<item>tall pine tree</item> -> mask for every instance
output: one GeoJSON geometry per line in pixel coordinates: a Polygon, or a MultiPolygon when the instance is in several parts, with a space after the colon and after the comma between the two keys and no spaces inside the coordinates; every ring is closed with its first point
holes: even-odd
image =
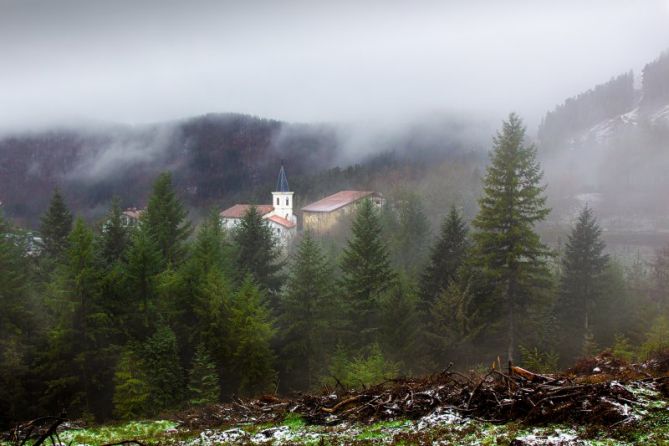
{"type": "Polygon", "coordinates": [[[153,190],[145,212],[142,216],[142,225],[155,241],[163,257],[168,265],[176,265],[185,259],[186,250],[184,243],[192,231],[191,223],[186,219],[188,214],[181,201],[177,196],[172,183],[172,178],[170,172],[165,172],[158,177],[153,186],[153,190]]]}
{"type": "MultiPolygon", "coordinates": [[[[38,323],[41,306],[35,305],[30,288],[29,263],[24,254],[25,250],[13,230],[3,216],[0,209],[0,309],[0,364],[0,413],[5,414],[4,418],[6,423],[30,416],[28,409],[33,409],[29,403],[29,387],[26,380],[29,370],[28,352],[38,339],[38,323]]],[[[0,426],[6,424],[0,421],[0,426]]]]}
{"type": "Polygon", "coordinates": [[[439,237],[431,250],[429,262],[423,274],[421,291],[422,308],[426,313],[435,301],[448,287],[450,283],[454,281],[460,268],[464,263],[469,245],[467,237],[468,229],[459,212],[453,206],[443,221],[439,237]]]}
{"type": "Polygon", "coordinates": [[[51,289],[54,295],[51,302],[56,314],[57,322],[49,336],[51,348],[46,352],[51,376],[49,382],[50,391],[45,395],[56,401],[68,402],[73,413],[103,415],[105,410],[99,397],[103,392],[111,394],[111,370],[113,362],[113,349],[109,341],[112,325],[111,319],[100,302],[99,288],[100,272],[97,267],[92,231],[86,226],[82,219],[78,218],[69,237],[66,255],[63,265],[57,270],[51,289]]]}
{"type": "Polygon", "coordinates": [[[248,210],[233,234],[233,238],[237,251],[236,262],[237,280],[241,283],[248,273],[263,291],[271,293],[278,292],[283,282],[280,272],[281,266],[278,262],[280,251],[276,241],[268,225],[256,208],[252,206],[248,210]]]}
{"type": "Polygon", "coordinates": [[[234,346],[231,357],[234,370],[237,376],[238,387],[237,391],[244,395],[252,395],[272,390],[276,376],[274,365],[275,356],[271,348],[271,341],[275,333],[268,309],[262,302],[261,293],[253,282],[252,276],[248,275],[244,280],[231,305],[230,332],[230,344],[234,346]]]}
{"type": "Polygon", "coordinates": [[[158,275],[163,269],[163,258],[157,245],[150,233],[141,225],[132,235],[126,255],[127,259],[124,265],[123,274],[125,289],[125,299],[126,311],[119,315],[124,321],[124,326],[130,338],[137,340],[144,340],[150,333],[156,319],[157,301],[157,281],[158,275]]]}
{"type": "Polygon", "coordinates": [[[376,210],[371,200],[364,200],[357,210],[352,226],[352,235],[344,251],[341,265],[342,275],[341,284],[348,309],[350,324],[352,347],[364,347],[377,340],[380,323],[380,298],[383,293],[392,286],[396,276],[390,265],[388,249],[382,237],[382,227],[376,210]]]}
{"type": "Polygon", "coordinates": [[[561,330],[565,337],[562,343],[563,356],[573,356],[579,352],[587,336],[592,336],[592,324],[593,314],[603,295],[605,288],[604,278],[609,258],[604,252],[605,245],[601,238],[601,230],[589,207],[585,206],[579,216],[577,222],[568,238],[562,263],[562,275],[560,281],[559,295],[556,309],[561,330]]]}
{"type": "Polygon", "coordinates": [[[73,217],[66,205],[60,191],[56,188],[52,196],[48,210],[42,217],[41,221],[40,232],[45,254],[54,259],[60,259],[64,254],[67,248],[68,239],[72,226],[73,217]]]}
{"type": "Polygon", "coordinates": [[[176,335],[168,326],[161,324],[150,338],[144,344],[142,350],[146,376],[149,387],[149,403],[154,413],[167,409],[172,409],[180,403],[185,395],[184,388],[186,383],[184,374],[179,360],[176,335]]]}
{"type": "Polygon", "coordinates": [[[123,225],[122,218],[122,212],[118,198],[114,197],[112,201],[111,206],[102,227],[102,231],[99,242],[100,246],[100,254],[105,264],[110,265],[120,260],[128,244],[128,229],[123,225]]]}
{"type": "Polygon", "coordinates": [[[282,356],[284,376],[281,381],[287,383],[287,387],[294,389],[307,390],[315,385],[326,363],[327,352],[334,347],[334,332],[338,309],[336,305],[332,269],[317,243],[309,232],[305,232],[291,267],[289,279],[284,293],[281,298],[279,324],[281,331],[282,356]]]}
{"type": "Polygon", "coordinates": [[[549,251],[541,242],[533,226],[546,218],[550,211],[546,206],[545,187],[541,185],[542,175],[534,147],[525,143],[525,129],[518,115],[511,114],[493,140],[494,146],[484,180],[483,194],[479,201],[480,211],[472,224],[476,229],[473,238],[475,246],[474,259],[491,284],[489,297],[495,313],[505,315],[507,354],[509,360],[513,360],[519,336],[519,328],[529,306],[539,298],[540,290],[548,284],[548,272],[546,262],[549,251]]]}
{"type": "Polygon", "coordinates": [[[413,278],[423,265],[425,260],[430,233],[430,226],[426,216],[419,196],[414,193],[406,193],[401,202],[398,211],[398,230],[394,245],[398,266],[413,278]]]}

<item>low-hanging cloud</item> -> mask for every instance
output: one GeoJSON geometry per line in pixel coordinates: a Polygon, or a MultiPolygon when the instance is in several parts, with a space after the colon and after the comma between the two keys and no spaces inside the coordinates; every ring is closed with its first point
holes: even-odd
{"type": "Polygon", "coordinates": [[[666,0],[528,1],[366,1],[362,2],[254,1],[243,2],[200,0],[189,2],[166,1],[6,0],[0,2],[0,129],[27,128],[70,120],[85,119],[131,123],[154,122],[217,111],[230,111],[296,121],[357,121],[374,118],[391,120],[434,110],[482,112],[502,117],[512,110],[520,111],[532,125],[557,102],[621,72],[639,68],[669,45],[669,8],[666,0]]]}

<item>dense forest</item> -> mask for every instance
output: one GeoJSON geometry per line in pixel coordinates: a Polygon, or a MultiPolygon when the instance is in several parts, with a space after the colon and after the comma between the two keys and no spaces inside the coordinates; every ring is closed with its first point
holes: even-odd
{"type": "MultiPolygon", "coordinates": [[[[448,367],[468,368],[505,358],[542,372],[571,364],[576,358],[607,348],[623,359],[642,358],[669,345],[669,249],[659,249],[652,263],[624,267],[606,253],[597,218],[589,207],[583,207],[564,245],[557,250],[547,248],[535,228],[549,216],[546,189],[536,150],[527,140],[523,123],[512,114],[495,136],[489,164],[484,174],[476,214],[470,219],[457,198],[446,194],[452,205],[440,208],[440,229],[433,236],[425,207],[418,195],[408,194],[379,208],[367,200],[359,206],[340,242],[306,232],[284,253],[259,214],[252,207],[236,230],[224,231],[215,210],[196,227],[189,221],[183,195],[171,173],[157,173],[139,226],[123,226],[119,201],[115,199],[100,225],[92,226],[73,214],[62,193],[56,188],[40,221],[43,245],[39,255],[27,255],[20,229],[3,217],[0,221],[0,385],[0,411],[3,423],[66,410],[68,416],[92,419],[132,419],[241,396],[315,389],[326,383],[357,387],[398,375],[429,373],[448,367]]],[[[323,177],[346,174],[335,169],[323,177]]]]}

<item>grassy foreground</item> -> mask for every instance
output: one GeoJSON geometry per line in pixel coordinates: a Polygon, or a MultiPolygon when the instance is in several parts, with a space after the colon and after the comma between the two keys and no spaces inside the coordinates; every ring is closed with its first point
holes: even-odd
{"type": "Polygon", "coordinates": [[[308,425],[298,416],[290,414],[281,423],[269,424],[246,423],[199,431],[191,431],[179,428],[178,422],[165,420],[139,421],[82,428],[65,428],[59,435],[61,442],[67,445],[86,445],[97,446],[129,440],[134,440],[145,445],[168,445],[191,446],[264,444],[269,445],[408,445],[423,444],[492,446],[497,445],[590,445],[594,446],[669,445],[669,408],[667,403],[656,401],[648,407],[629,408],[634,412],[636,421],[623,426],[606,427],[600,426],[570,426],[566,425],[528,426],[518,423],[497,424],[464,418],[451,412],[436,413],[418,420],[401,420],[381,422],[369,425],[353,424],[342,424],[335,426],[318,426],[308,425]]]}

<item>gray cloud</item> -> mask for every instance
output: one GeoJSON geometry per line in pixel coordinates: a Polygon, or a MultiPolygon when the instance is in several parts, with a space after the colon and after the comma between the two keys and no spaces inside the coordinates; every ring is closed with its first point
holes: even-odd
{"type": "Polygon", "coordinates": [[[330,2],[298,1],[184,1],[0,0],[0,128],[31,127],[81,119],[130,123],[153,122],[209,112],[231,111],[295,121],[356,121],[375,118],[391,121],[432,111],[463,111],[501,117],[513,109],[526,116],[530,126],[537,123],[542,113],[564,99],[629,69],[639,69],[669,45],[669,0],[517,1],[350,1],[330,2]]]}

